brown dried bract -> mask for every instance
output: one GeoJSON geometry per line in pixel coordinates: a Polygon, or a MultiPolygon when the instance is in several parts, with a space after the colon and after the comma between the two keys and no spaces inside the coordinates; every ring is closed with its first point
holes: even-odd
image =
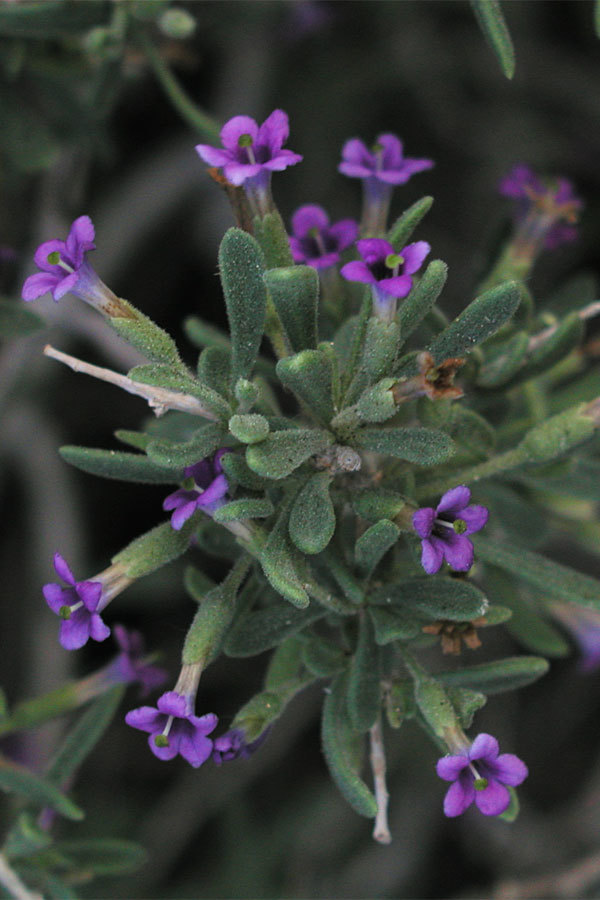
{"type": "Polygon", "coordinates": [[[460,655],[463,643],[470,649],[474,650],[482,646],[476,629],[487,624],[485,617],[480,617],[470,622],[462,623],[445,620],[440,620],[423,627],[421,631],[441,637],[442,653],[447,654],[460,655]]]}

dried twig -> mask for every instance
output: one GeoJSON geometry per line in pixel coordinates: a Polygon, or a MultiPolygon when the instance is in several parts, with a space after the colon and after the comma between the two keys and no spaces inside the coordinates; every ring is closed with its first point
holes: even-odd
{"type": "Polygon", "coordinates": [[[381,844],[391,844],[392,836],[389,828],[387,811],[389,798],[386,782],[386,758],[380,719],[378,719],[369,731],[370,741],[370,761],[373,773],[377,811],[373,833],[373,838],[381,844]]]}

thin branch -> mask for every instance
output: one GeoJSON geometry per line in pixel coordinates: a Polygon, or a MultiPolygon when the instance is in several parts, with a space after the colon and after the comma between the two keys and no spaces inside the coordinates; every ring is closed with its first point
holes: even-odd
{"type": "Polygon", "coordinates": [[[14,870],[9,865],[4,855],[0,853],[0,882],[10,895],[18,900],[43,900],[42,895],[29,890],[14,870]]]}
{"type": "Polygon", "coordinates": [[[377,811],[373,833],[373,838],[380,843],[385,844],[391,843],[392,837],[389,827],[387,813],[389,797],[386,782],[386,758],[380,717],[369,731],[370,743],[370,761],[373,773],[377,811]]]}
{"type": "Polygon", "coordinates": [[[144,398],[153,410],[156,416],[160,416],[169,410],[177,410],[200,416],[213,421],[218,421],[218,416],[203,406],[199,400],[190,395],[159,387],[136,382],[128,377],[109,369],[90,364],[75,357],[60,351],[47,344],[42,352],[47,356],[65,364],[77,373],[83,373],[114,385],[129,393],[144,398]]]}
{"type": "MultiPolygon", "coordinates": [[[[559,325],[555,324],[547,328],[530,338],[528,344],[528,353],[530,353],[546,342],[556,331],[559,325]]],[[[600,301],[595,301],[580,309],[577,314],[580,320],[584,321],[597,315],[600,314],[600,301]]]]}

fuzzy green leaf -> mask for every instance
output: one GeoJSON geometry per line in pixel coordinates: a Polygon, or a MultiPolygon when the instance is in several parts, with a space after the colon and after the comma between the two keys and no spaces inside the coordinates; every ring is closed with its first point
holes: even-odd
{"type": "Polygon", "coordinates": [[[214,521],[221,523],[236,521],[241,519],[266,518],[270,516],[274,511],[273,503],[266,497],[261,498],[239,498],[230,502],[225,504],[214,512],[213,517],[214,521]]]}
{"type": "Polygon", "coordinates": [[[425,620],[412,617],[407,614],[406,610],[391,606],[389,608],[374,606],[370,606],[369,611],[375,630],[375,641],[382,646],[397,640],[406,641],[411,640],[419,635],[425,620]]]}
{"type": "Polygon", "coordinates": [[[355,513],[368,521],[375,522],[382,518],[393,519],[398,515],[405,505],[405,499],[401,494],[384,488],[368,488],[362,491],[352,494],[351,500],[355,513]]]}
{"type": "Polygon", "coordinates": [[[427,348],[434,358],[436,365],[450,358],[464,357],[477,345],[493,334],[512,317],[521,302],[519,287],[516,282],[506,282],[485,292],[470,303],[466,308],[427,348]]]}
{"type": "Polygon", "coordinates": [[[39,807],[49,806],[65,817],[72,820],[81,820],[84,816],[83,811],[57,788],[53,782],[35,775],[25,768],[18,765],[0,761],[0,791],[25,797],[26,801],[39,807]]]}
{"type": "Polygon", "coordinates": [[[114,330],[125,340],[144,354],[147,358],[156,363],[172,367],[180,371],[185,371],[185,367],[181,359],[175,342],[167,333],[149,318],[136,310],[136,318],[112,317],[107,320],[114,330]]]}
{"type": "Polygon", "coordinates": [[[226,232],[219,249],[219,264],[231,335],[231,352],[232,386],[239,377],[250,378],[261,342],[265,324],[267,292],[262,278],[265,265],[264,257],[258,244],[251,235],[237,228],[231,228],[226,232]]]}
{"type": "Polygon", "coordinates": [[[322,722],[322,738],[323,750],[327,764],[333,779],[343,796],[358,814],[370,818],[374,818],[378,809],[375,797],[358,774],[360,766],[360,747],[357,736],[353,730],[346,707],[347,677],[339,674],[334,680],[324,702],[322,722]]]}
{"type": "Polygon", "coordinates": [[[316,604],[304,609],[297,609],[287,603],[253,612],[237,621],[233,626],[225,641],[224,650],[227,655],[233,657],[244,657],[253,656],[277,646],[289,637],[303,630],[327,614],[326,610],[316,604]]]}
{"type": "Polygon", "coordinates": [[[280,479],[285,477],[296,469],[312,456],[325,450],[333,441],[333,436],[328,432],[310,429],[294,429],[271,433],[260,444],[248,445],[246,452],[246,461],[249,467],[259,475],[271,479],[280,479]]]}
{"type": "Polygon", "coordinates": [[[415,229],[420,223],[431,208],[435,199],[430,196],[425,196],[414,203],[399,216],[389,230],[387,236],[387,240],[399,251],[404,247],[415,229]]]}
{"type": "Polygon", "coordinates": [[[438,672],[436,677],[445,684],[452,686],[468,687],[474,690],[480,690],[487,695],[518,689],[532,683],[547,673],[549,666],[548,661],[540,657],[532,656],[521,656],[508,658],[444,672],[438,672]]]}
{"type": "Polygon", "coordinates": [[[202,405],[217,418],[227,421],[232,413],[229,403],[219,394],[206,385],[202,384],[187,372],[181,373],[166,365],[142,365],[134,367],[127,375],[134,381],[164,388],[179,393],[188,394],[199,400],[202,405]]]}
{"type": "Polygon", "coordinates": [[[303,552],[309,554],[316,554],[325,549],[333,535],[336,523],[335,511],[329,493],[329,487],[332,477],[326,473],[317,473],[310,478],[297,496],[292,507],[289,522],[289,534],[294,544],[303,552]]]}
{"type": "Polygon", "coordinates": [[[123,839],[96,838],[55,842],[53,849],[65,860],[68,867],[98,876],[116,875],[135,871],[147,861],[147,854],[144,848],[135,842],[123,839]]]}
{"type": "Polygon", "coordinates": [[[306,404],[320,422],[325,425],[329,423],[334,415],[333,392],[333,370],[331,360],[327,354],[321,350],[305,350],[293,356],[283,359],[278,362],[276,369],[278,377],[284,386],[294,392],[302,402],[306,404]]]}
{"type": "Polygon", "coordinates": [[[406,341],[434,306],[444,287],[447,278],[448,268],[442,260],[433,260],[429,264],[418,282],[407,297],[402,303],[398,312],[398,319],[402,341],[406,341]]]}
{"type": "Polygon", "coordinates": [[[197,374],[200,381],[219,394],[226,397],[229,393],[231,381],[231,354],[229,349],[214,346],[205,348],[199,357],[197,367],[197,374]]]}
{"type": "Polygon", "coordinates": [[[251,470],[246,463],[245,458],[236,453],[232,452],[224,455],[221,460],[221,464],[228,479],[233,481],[245,488],[252,490],[261,490],[270,482],[251,470]]]}
{"type": "Polygon", "coordinates": [[[264,278],[267,287],[283,326],[293,352],[316,347],[318,339],[317,328],[317,318],[319,291],[319,280],[317,271],[309,266],[296,265],[288,267],[271,269],[265,273],[264,278]]]}
{"type": "Polygon", "coordinates": [[[210,422],[194,432],[191,440],[182,442],[161,438],[151,439],[147,446],[146,451],[149,458],[159,466],[168,466],[173,470],[180,473],[178,477],[170,479],[178,482],[183,477],[182,472],[184,468],[212,455],[224,442],[224,430],[219,424],[210,422]]]}
{"type": "Polygon", "coordinates": [[[357,541],[355,547],[355,560],[360,573],[369,578],[373,571],[387,551],[395,544],[400,534],[400,530],[390,519],[382,519],[364,532],[357,541]]]}
{"type": "Polygon", "coordinates": [[[514,50],[508,27],[504,18],[499,0],[471,0],[471,4],[480,27],[486,39],[496,54],[503,72],[508,79],[512,79],[515,71],[515,57],[514,50]]]}
{"type": "Polygon", "coordinates": [[[486,350],[485,361],[478,373],[476,381],[477,385],[486,388],[495,388],[503,386],[512,380],[513,376],[522,368],[529,347],[529,335],[524,332],[518,332],[506,341],[497,344],[486,350]]]}
{"type": "Polygon", "coordinates": [[[430,466],[443,462],[451,457],[455,450],[455,445],[451,438],[443,432],[419,427],[397,427],[393,428],[377,428],[363,429],[355,436],[354,445],[358,448],[405,460],[421,466],[430,466]]]}
{"type": "Polygon", "coordinates": [[[171,484],[179,480],[182,476],[182,467],[159,465],[145,455],[111,450],[107,450],[67,445],[59,449],[60,454],[67,463],[87,473],[106,478],[117,480],[153,484],[171,484]]]}
{"type": "Polygon", "coordinates": [[[183,554],[187,548],[196,523],[195,516],[186,522],[180,531],[175,531],[169,522],[161,524],[135,539],[125,548],[113,557],[112,562],[120,564],[125,567],[125,573],[130,577],[139,578],[152,572],[183,554]]]}
{"type": "Polygon", "coordinates": [[[348,661],[344,651],[336,644],[318,635],[309,635],[302,646],[302,659],[305,666],[309,671],[318,677],[330,677],[345,669],[348,661]]]}
{"type": "Polygon", "coordinates": [[[284,597],[297,607],[303,608],[309,605],[309,596],[301,579],[298,571],[299,555],[290,543],[288,536],[289,505],[285,504],[261,551],[260,562],[264,572],[273,588],[284,597]]]}
{"type": "Polygon", "coordinates": [[[348,710],[353,727],[356,731],[364,732],[370,729],[376,720],[379,713],[381,700],[381,692],[379,664],[379,650],[375,640],[372,620],[366,616],[362,616],[360,620],[357,648],[351,664],[348,677],[347,700],[348,710]]]}
{"type": "Polygon", "coordinates": [[[469,621],[484,614],[487,607],[487,601],[484,594],[470,582],[443,576],[424,578],[412,578],[402,579],[378,589],[371,595],[371,602],[376,605],[386,606],[400,604],[406,609],[431,619],[447,619],[453,621],[469,621]]]}
{"type": "Polygon", "coordinates": [[[261,442],[268,434],[270,429],[269,424],[266,418],[259,414],[246,414],[242,415],[234,415],[229,421],[229,430],[234,437],[241,442],[247,444],[252,444],[261,442]]]}

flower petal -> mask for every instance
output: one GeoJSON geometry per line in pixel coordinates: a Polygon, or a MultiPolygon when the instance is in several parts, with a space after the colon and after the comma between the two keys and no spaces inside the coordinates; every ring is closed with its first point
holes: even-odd
{"type": "Polygon", "coordinates": [[[220,135],[223,146],[228,150],[234,152],[239,149],[239,139],[243,136],[247,134],[252,138],[253,144],[256,140],[259,132],[259,128],[254,118],[244,115],[234,117],[227,122],[221,130],[220,135]]]}
{"type": "Polygon", "coordinates": [[[63,581],[72,586],[76,585],[75,578],[65,559],[59,553],[55,553],[53,560],[53,565],[56,572],[63,581]]]}
{"type": "Polygon", "coordinates": [[[418,535],[422,538],[427,539],[431,534],[436,514],[436,511],[432,508],[420,508],[413,514],[412,521],[413,526],[418,535]]]}
{"type": "Polygon", "coordinates": [[[528,767],[520,758],[513,754],[506,753],[498,756],[490,766],[495,778],[502,783],[512,786],[517,786],[521,784],[529,774],[528,767]]]}
{"type": "Polygon", "coordinates": [[[469,758],[473,761],[481,758],[487,762],[493,762],[497,758],[499,751],[499,745],[497,739],[491,735],[486,733],[480,733],[474,740],[469,751],[469,758]]]}
{"type": "Polygon", "coordinates": [[[85,608],[80,608],[71,614],[70,618],[62,622],[59,631],[59,639],[62,646],[66,649],[70,650],[79,649],[86,644],[90,636],[90,616],[85,608]]]}
{"type": "Polygon", "coordinates": [[[345,164],[348,167],[358,167],[366,174],[357,177],[364,177],[372,174],[376,164],[375,156],[367,148],[364,142],[359,139],[355,138],[349,140],[343,145],[342,152],[342,163],[338,169],[344,173],[352,176],[351,171],[345,171],[340,167],[345,164]]]}
{"type": "Polygon", "coordinates": [[[78,275],[76,271],[70,274],[65,273],[64,277],[57,281],[56,285],[52,292],[53,299],[56,301],[60,300],[64,295],[74,290],[78,281],[78,275]]]}
{"type": "Polygon", "coordinates": [[[167,761],[173,759],[179,753],[179,742],[172,733],[169,736],[169,744],[166,746],[157,746],[154,739],[155,735],[151,734],[148,739],[148,743],[153,754],[162,761],[167,761]]]}
{"type": "Polygon", "coordinates": [[[422,540],[422,547],[421,564],[424,570],[429,574],[434,574],[438,572],[442,565],[444,553],[444,545],[442,541],[432,536],[431,538],[422,540]]]}
{"type": "Polygon", "coordinates": [[[472,534],[482,529],[488,521],[489,513],[488,509],[484,506],[480,505],[473,505],[467,507],[460,511],[460,518],[466,522],[467,526],[466,534],[472,534]]]}
{"type": "Polygon", "coordinates": [[[228,483],[224,474],[219,474],[198,498],[196,502],[197,507],[202,508],[207,507],[224,497],[228,490],[228,483]]]}
{"type": "Polygon", "coordinates": [[[158,700],[157,706],[161,713],[174,716],[180,718],[187,718],[187,702],[184,696],[175,691],[165,692],[158,700]]]}
{"type": "Polygon", "coordinates": [[[458,516],[463,509],[469,504],[471,496],[471,492],[469,488],[463,485],[460,485],[446,492],[442,497],[437,507],[437,513],[452,513],[458,516]]]}
{"type": "Polygon", "coordinates": [[[268,160],[262,164],[262,168],[272,171],[281,171],[292,165],[295,165],[303,160],[303,156],[286,149],[280,149],[272,159],[268,160]]]}
{"type": "Polygon", "coordinates": [[[66,254],[73,267],[78,268],[83,261],[84,253],[95,249],[95,229],[90,217],[85,214],[75,219],[71,226],[70,231],[65,243],[66,254]]]}
{"type": "Polygon", "coordinates": [[[163,510],[167,511],[179,508],[186,504],[196,500],[198,496],[198,492],[194,490],[178,489],[178,490],[167,496],[163,502],[162,506],[163,510]]]}
{"type": "Polygon", "coordinates": [[[340,270],[340,274],[348,281],[354,281],[371,284],[375,284],[377,283],[375,278],[366,264],[360,261],[354,261],[344,265],[340,270]]]}
{"type": "Polygon", "coordinates": [[[403,268],[403,272],[409,275],[414,273],[419,270],[424,260],[431,250],[430,244],[425,241],[417,241],[406,246],[399,252],[405,261],[403,268]]]}
{"type": "Polygon", "coordinates": [[[87,610],[92,614],[96,611],[102,595],[102,583],[97,581],[85,581],[76,583],[76,590],[79,597],[83,602],[87,610]]]}
{"type": "Polygon", "coordinates": [[[447,533],[444,537],[443,541],[444,551],[444,556],[449,565],[457,572],[467,571],[473,566],[474,550],[472,543],[463,535],[459,535],[447,528],[447,533]]]}
{"type": "Polygon", "coordinates": [[[510,793],[506,787],[498,782],[492,779],[489,783],[487,787],[480,791],[475,790],[475,802],[478,808],[484,815],[489,816],[499,815],[507,809],[510,803],[510,793]]]}
{"type": "Polygon", "coordinates": [[[413,283],[411,276],[406,274],[381,279],[377,282],[380,289],[389,295],[398,299],[403,299],[410,293],[413,283]]]}
{"type": "Polygon", "coordinates": [[[199,717],[192,715],[188,716],[188,720],[198,732],[204,735],[210,734],[218,724],[218,717],[213,713],[209,713],[199,717]]]}
{"type": "Polygon", "coordinates": [[[447,781],[456,781],[463,769],[469,766],[469,760],[466,752],[463,754],[448,755],[439,759],[436,765],[436,771],[439,777],[447,781]]]}
{"type": "Polygon", "coordinates": [[[402,165],[403,159],[403,144],[397,136],[389,133],[378,135],[377,144],[382,147],[382,161],[384,170],[397,169],[402,165]]]}
{"type": "Polygon", "coordinates": [[[179,531],[185,523],[195,512],[197,508],[197,504],[199,495],[196,495],[196,499],[178,508],[173,514],[171,518],[171,525],[174,530],[179,531]]]}
{"type": "Polygon", "coordinates": [[[384,261],[388,255],[395,254],[395,250],[391,243],[384,239],[378,238],[368,238],[357,241],[357,248],[366,263],[371,265],[377,262],[384,261]]]}
{"type": "Polygon", "coordinates": [[[60,276],[47,272],[39,272],[28,277],[24,282],[21,295],[23,300],[28,302],[34,300],[50,291],[53,291],[60,280],[60,276]]]}
{"type": "Polygon", "coordinates": [[[111,633],[111,629],[104,623],[100,615],[96,613],[93,613],[90,618],[89,629],[90,637],[94,640],[99,642],[103,641],[109,637],[111,633]]]}
{"type": "Polygon", "coordinates": [[[231,152],[223,149],[214,147],[210,145],[199,144],[195,146],[195,150],[204,162],[210,166],[222,168],[227,163],[231,161],[231,152]]]}
{"type": "Polygon", "coordinates": [[[213,741],[201,734],[197,733],[192,734],[182,733],[180,738],[178,751],[182,757],[196,769],[205,762],[211,755],[213,746],[213,741]]]}
{"type": "Polygon", "coordinates": [[[462,814],[472,803],[476,793],[471,778],[468,782],[462,779],[456,781],[451,785],[446,794],[444,800],[444,812],[447,817],[455,817],[462,814]]]}
{"type": "Polygon", "coordinates": [[[276,109],[267,117],[258,130],[257,143],[268,146],[274,157],[289,137],[289,119],[287,114],[281,109],[276,109]]]}
{"type": "Polygon", "coordinates": [[[49,272],[62,276],[65,271],[57,264],[52,264],[48,262],[48,256],[53,253],[59,253],[61,256],[65,254],[65,242],[57,239],[52,239],[39,245],[34,254],[34,262],[42,271],[49,272]]]}
{"type": "Polygon", "coordinates": [[[329,229],[329,236],[335,240],[338,252],[344,250],[356,242],[359,232],[359,228],[357,222],[352,219],[343,219],[332,225],[329,229]]]}
{"type": "Polygon", "coordinates": [[[166,723],[166,717],[153,707],[148,706],[144,706],[130,711],[125,715],[125,722],[132,727],[147,732],[153,733],[160,732],[166,723]]]}
{"type": "Polygon", "coordinates": [[[292,230],[296,237],[301,238],[305,236],[313,229],[321,231],[327,228],[329,224],[329,218],[326,212],[321,206],[312,204],[306,204],[297,209],[293,215],[291,220],[292,230]]]}
{"type": "Polygon", "coordinates": [[[254,164],[240,163],[236,161],[230,161],[223,166],[223,173],[228,181],[235,186],[239,186],[249,179],[259,174],[263,168],[261,164],[254,164]]]}
{"type": "Polygon", "coordinates": [[[50,583],[43,586],[42,592],[47,603],[50,608],[54,613],[59,614],[60,610],[63,606],[70,606],[77,602],[76,595],[72,588],[65,588],[55,583],[50,583]]]}

